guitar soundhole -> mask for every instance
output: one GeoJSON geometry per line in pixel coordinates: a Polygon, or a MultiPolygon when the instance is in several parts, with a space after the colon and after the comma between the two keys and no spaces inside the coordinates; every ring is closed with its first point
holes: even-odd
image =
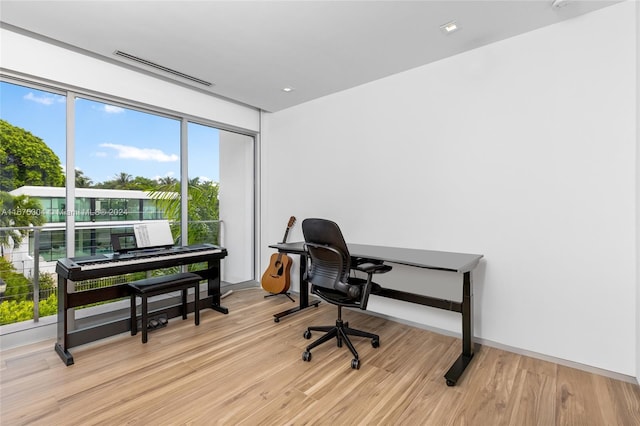
{"type": "Polygon", "coordinates": [[[275,262],[274,264],[275,274],[270,275],[274,278],[276,278],[281,277],[284,271],[282,262],[275,262]]]}

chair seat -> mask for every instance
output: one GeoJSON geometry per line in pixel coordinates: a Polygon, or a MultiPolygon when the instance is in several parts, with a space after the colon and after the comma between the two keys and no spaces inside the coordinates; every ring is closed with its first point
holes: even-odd
{"type": "Polygon", "coordinates": [[[153,277],[129,283],[129,287],[137,294],[145,294],[153,292],[175,289],[179,289],[183,285],[193,285],[194,282],[198,282],[203,279],[198,274],[187,272],[153,277]]]}
{"type": "MultiPolygon", "coordinates": [[[[325,300],[331,303],[351,307],[360,307],[360,298],[356,299],[338,290],[317,286],[312,286],[312,292],[316,294],[325,300]]],[[[362,278],[350,277],[348,281],[348,285],[364,286],[368,280],[362,278]]],[[[381,286],[378,284],[373,282],[371,284],[371,294],[381,291],[381,286]]]]}

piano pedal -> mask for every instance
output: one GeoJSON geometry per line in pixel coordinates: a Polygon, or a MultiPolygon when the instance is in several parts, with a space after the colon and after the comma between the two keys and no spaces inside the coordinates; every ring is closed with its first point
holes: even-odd
{"type": "MultiPolygon", "coordinates": [[[[150,331],[166,327],[168,323],[167,315],[163,315],[151,316],[148,322],[147,326],[147,330],[150,331]]],[[[142,328],[141,319],[139,319],[137,325],[139,331],[142,328]]]]}

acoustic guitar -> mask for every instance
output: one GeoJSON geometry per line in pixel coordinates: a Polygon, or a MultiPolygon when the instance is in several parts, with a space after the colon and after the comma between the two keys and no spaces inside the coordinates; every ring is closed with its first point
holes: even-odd
{"type": "MultiPolygon", "coordinates": [[[[292,263],[292,259],[287,255],[283,253],[273,253],[270,259],[270,262],[268,267],[262,276],[261,283],[263,289],[268,292],[275,294],[285,293],[289,290],[290,284],[290,271],[292,263]]],[[[288,222],[282,243],[286,243],[289,231],[293,226],[296,220],[295,216],[291,216],[288,222]]]]}

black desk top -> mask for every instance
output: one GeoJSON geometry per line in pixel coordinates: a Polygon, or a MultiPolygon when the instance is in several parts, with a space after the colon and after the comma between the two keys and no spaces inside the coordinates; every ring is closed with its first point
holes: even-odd
{"type": "MultiPolygon", "coordinates": [[[[478,264],[483,255],[438,251],[415,249],[357,244],[347,244],[352,257],[360,257],[381,260],[388,262],[436,270],[442,270],[462,273],[472,271],[478,264]]],[[[304,254],[304,242],[281,243],[268,246],[283,252],[295,254],[304,254]]]]}

